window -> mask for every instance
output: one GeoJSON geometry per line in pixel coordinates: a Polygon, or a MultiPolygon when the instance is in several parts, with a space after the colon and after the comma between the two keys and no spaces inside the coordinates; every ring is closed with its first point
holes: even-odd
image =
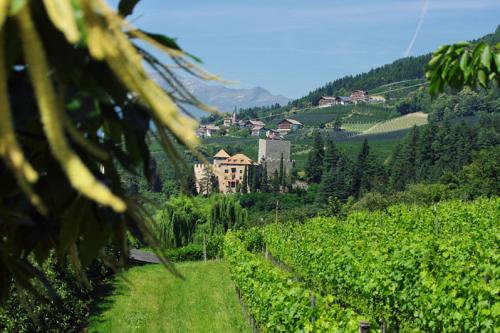
{"type": "Polygon", "coordinates": [[[243,173],[243,170],[240,170],[240,173],[243,173]]]}
{"type": "Polygon", "coordinates": [[[227,173],[230,171],[227,169],[225,169],[224,172],[227,173]]]}
{"type": "Polygon", "coordinates": [[[236,168],[231,168],[231,172],[234,173],[236,173],[236,168]]]}

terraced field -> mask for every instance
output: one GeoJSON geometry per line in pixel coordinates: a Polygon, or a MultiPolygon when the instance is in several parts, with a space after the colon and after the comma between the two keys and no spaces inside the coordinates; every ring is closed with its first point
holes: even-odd
{"type": "Polygon", "coordinates": [[[408,129],[414,126],[420,126],[424,125],[428,123],[428,115],[422,112],[417,112],[409,114],[396,118],[376,124],[362,133],[362,134],[367,135],[377,134],[403,130],[408,129]]]}

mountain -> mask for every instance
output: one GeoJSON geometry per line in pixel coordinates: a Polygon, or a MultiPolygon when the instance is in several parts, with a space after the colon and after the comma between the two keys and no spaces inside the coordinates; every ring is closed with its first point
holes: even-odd
{"type": "MultiPolygon", "coordinates": [[[[217,108],[222,112],[229,112],[233,111],[235,107],[238,109],[269,106],[279,104],[283,106],[288,104],[290,99],[282,95],[274,95],[264,88],[260,87],[256,87],[248,89],[243,89],[231,88],[218,84],[209,84],[197,79],[190,78],[182,80],[187,89],[196,97],[206,104],[217,108]]],[[[191,109],[190,111],[196,116],[203,116],[205,113],[191,109]]]]}

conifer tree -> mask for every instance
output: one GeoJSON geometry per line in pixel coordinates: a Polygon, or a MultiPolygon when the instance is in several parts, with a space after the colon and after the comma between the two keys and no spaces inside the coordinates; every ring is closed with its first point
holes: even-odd
{"type": "Polygon", "coordinates": [[[369,159],[370,150],[368,142],[366,138],[364,140],[356,162],[353,178],[353,191],[356,196],[359,196],[362,191],[369,189],[369,181],[368,176],[370,172],[369,167],[370,167],[368,163],[369,159]]]}
{"type": "Polygon", "coordinates": [[[265,162],[263,162],[263,171],[260,180],[260,188],[261,192],[266,193],[270,192],[269,191],[269,182],[267,172],[267,166],[265,162]]]}
{"type": "Polygon", "coordinates": [[[279,193],[280,191],[280,183],[278,170],[275,170],[272,177],[272,191],[275,193],[279,193]]]}
{"type": "Polygon", "coordinates": [[[323,169],[324,147],[323,140],[320,132],[317,130],[314,134],[314,140],[313,147],[309,155],[308,161],[305,170],[307,179],[309,183],[318,183],[321,181],[321,177],[323,169]]]}
{"type": "Polygon", "coordinates": [[[241,193],[245,194],[248,193],[248,166],[246,166],[244,171],[242,184],[241,193]]]}
{"type": "Polygon", "coordinates": [[[284,159],[283,152],[281,155],[279,167],[279,181],[280,185],[283,185],[284,183],[284,159]]]}

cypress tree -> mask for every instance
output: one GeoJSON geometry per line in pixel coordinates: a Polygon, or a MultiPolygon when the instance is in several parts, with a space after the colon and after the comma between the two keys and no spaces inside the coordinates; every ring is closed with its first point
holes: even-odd
{"type": "Polygon", "coordinates": [[[358,155],[353,177],[353,190],[354,194],[358,197],[363,190],[369,190],[369,183],[368,174],[370,173],[368,169],[369,169],[368,161],[370,150],[368,142],[366,138],[364,139],[361,149],[358,155]]]}
{"type": "Polygon", "coordinates": [[[255,193],[258,190],[259,186],[259,171],[257,167],[254,166],[251,168],[252,172],[252,182],[251,191],[255,193]]]}
{"type": "Polygon", "coordinates": [[[272,191],[275,193],[279,193],[280,191],[280,186],[279,175],[278,170],[275,170],[273,174],[272,181],[272,191]]]}
{"type": "Polygon", "coordinates": [[[320,132],[316,131],[314,135],[314,140],[313,147],[309,155],[308,161],[305,170],[307,179],[309,183],[318,183],[321,181],[321,177],[323,170],[324,146],[322,137],[320,132]]]}
{"type": "Polygon", "coordinates": [[[284,183],[284,165],[283,152],[281,155],[279,167],[279,181],[280,185],[283,185],[284,183]]]}
{"type": "Polygon", "coordinates": [[[246,166],[244,171],[243,178],[241,193],[245,194],[248,193],[248,166],[246,166]]]}
{"type": "Polygon", "coordinates": [[[267,166],[265,162],[264,161],[263,167],[263,171],[261,177],[260,188],[261,192],[266,193],[270,192],[269,191],[269,186],[267,172],[267,166]]]}

